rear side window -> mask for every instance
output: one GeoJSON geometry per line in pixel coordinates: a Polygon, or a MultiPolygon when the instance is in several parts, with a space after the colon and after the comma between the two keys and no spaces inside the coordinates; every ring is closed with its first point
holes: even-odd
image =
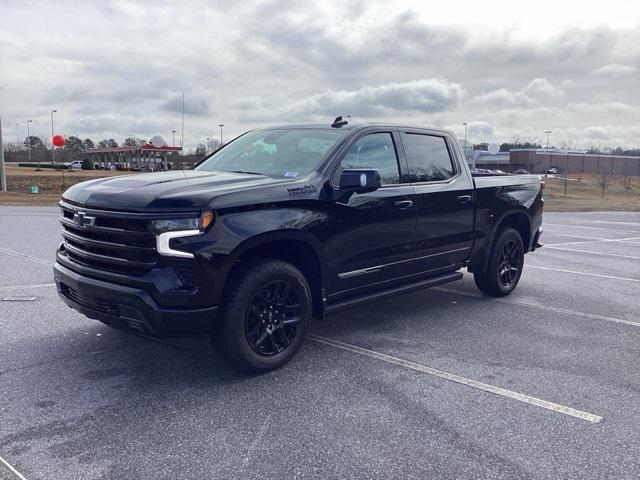
{"type": "Polygon", "coordinates": [[[373,133],[365,136],[356,141],[349,149],[341,161],[340,170],[345,169],[376,169],[379,171],[382,184],[394,184],[399,183],[399,174],[398,161],[391,133],[373,133]]]}
{"type": "Polygon", "coordinates": [[[408,180],[412,182],[418,182],[441,181],[446,180],[454,176],[454,170],[451,158],[444,137],[421,134],[405,133],[402,138],[409,169],[408,174],[408,180]]]}

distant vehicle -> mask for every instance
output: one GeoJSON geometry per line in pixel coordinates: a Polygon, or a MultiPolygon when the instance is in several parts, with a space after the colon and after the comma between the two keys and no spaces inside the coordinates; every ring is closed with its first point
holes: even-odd
{"type": "Polygon", "coordinates": [[[527,174],[531,173],[529,172],[525,169],[519,169],[517,170],[513,173],[519,175],[523,174],[527,174]]]}
{"type": "Polygon", "coordinates": [[[556,174],[560,173],[560,169],[557,167],[551,167],[545,171],[547,172],[545,173],[550,174],[556,174]]]}
{"type": "Polygon", "coordinates": [[[82,161],[80,160],[74,160],[76,161],[69,162],[67,165],[68,168],[79,169],[83,168],[82,167],[82,161]]]}
{"type": "Polygon", "coordinates": [[[374,300],[462,279],[462,267],[471,272],[480,291],[499,298],[513,292],[523,272],[524,255],[541,246],[543,199],[541,178],[537,175],[471,175],[457,138],[450,131],[385,124],[353,125],[339,118],[330,125],[295,125],[258,129],[243,134],[189,170],[101,178],[74,185],[65,192],[60,203],[63,243],[58,247],[54,272],[56,286],[63,301],[79,312],[117,328],[125,328],[149,335],[170,336],[207,333],[223,357],[246,371],[265,371],[285,365],[300,348],[312,318],[322,319],[328,314],[374,300]]]}

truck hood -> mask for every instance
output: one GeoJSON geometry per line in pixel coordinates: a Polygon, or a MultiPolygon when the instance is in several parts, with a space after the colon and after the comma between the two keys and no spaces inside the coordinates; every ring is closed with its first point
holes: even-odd
{"type": "Polygon", "coordinates": [[[63,199],[72,203],[92,208],[117,210],[149,212],[150,209],[165,212],[198,210],[220,194],[273,184],[285,183],[285,181],[261,175],[246,174],[216,171],[191,171],[175,171],[108,177],[80,183],[73,186],[64,192],[63,199]]]}

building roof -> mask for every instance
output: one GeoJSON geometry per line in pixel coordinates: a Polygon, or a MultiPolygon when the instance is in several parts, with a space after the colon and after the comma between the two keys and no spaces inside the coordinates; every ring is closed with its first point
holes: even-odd
{"type": "Polygon", "coordinates": [[[88,150],[87,153],[112,153],[127,152],[144,151],[167,152],[180,152],[182,149],[182,147],[176,146],[168,146],[156,147],[151,144],[144,144],[141,146],[130,146],[108,147],[101,147],[88,150]]]}

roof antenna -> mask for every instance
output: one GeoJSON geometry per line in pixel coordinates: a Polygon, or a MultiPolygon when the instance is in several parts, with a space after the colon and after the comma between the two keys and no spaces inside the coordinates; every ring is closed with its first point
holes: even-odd
{"type": "Polygon", "coordinates": [[[331,126],[331,127],[336,128],[340,128],[343,126],[347,125],[349,123],[346,119],[345,121],[342,116],[339,116],[335,118],[331,126]]]}

